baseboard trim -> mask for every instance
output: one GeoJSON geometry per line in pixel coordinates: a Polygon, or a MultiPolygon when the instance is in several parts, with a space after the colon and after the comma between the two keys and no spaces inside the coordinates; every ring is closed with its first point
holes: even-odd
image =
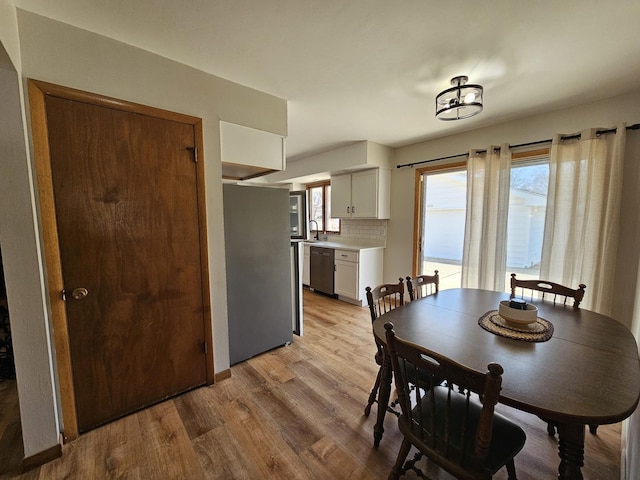
{"type": "Polygon", "coordinates": [[[62,456],[62,448],[60,444],[55,445],[34,455],[24,458],[22,462],[22,466],[23,472],[26,472],[42,465],[62,456]]]}
{"type": "Polygon", "coordinates": [[[232,370],[228,369],[214,374],[214,383],[221,381],[225,379],[231,378],[231,371],[232,370]]]}
{"type": "Polygon", "coordinates": [[[340,295],[337,295],[337,298],[342,301],[361,307],[365,306],[363,301],[340,295]]]}

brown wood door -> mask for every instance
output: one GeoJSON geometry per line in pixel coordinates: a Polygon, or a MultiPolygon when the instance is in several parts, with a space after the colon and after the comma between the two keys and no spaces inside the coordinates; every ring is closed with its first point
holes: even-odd
{"type": "Polygon", "coordinates": [[[46,96],[46,110],[51,168],[62,272],[65,290],[70,354],[79,431],[84,431],[178,393],[206,383],[205,326],[208,317],[203,297],[196,165],[194,161],[194,126],[185,123],[122,111],[73,100],[46,96]]]}

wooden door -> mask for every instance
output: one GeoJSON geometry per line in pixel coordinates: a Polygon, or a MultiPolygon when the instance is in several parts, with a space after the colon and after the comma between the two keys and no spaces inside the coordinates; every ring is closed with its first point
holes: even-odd
{"type": "Polygon", "coordinates": [[[204,296],[199,225],[197,170],[194,155],[194,125],[53,96],[46,96],[46,118],[62,277],[65,291],[68,335],[78,429],[84,431],[178,393],[206,383],[205,328],[209,313],[204,296]]]}

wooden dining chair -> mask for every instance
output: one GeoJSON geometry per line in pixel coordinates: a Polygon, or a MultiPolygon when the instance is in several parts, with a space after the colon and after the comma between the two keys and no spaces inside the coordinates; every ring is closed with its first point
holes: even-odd
{"type": "Polygon", "coordinates": [[[585,293],[586,285],[582,284],[576,289],[572,289],[566,286],[545,280],[521,280],[516,278],[516,273],[511,273],[511,298],[516,297],[516,292],[519,287],[520,289],[521,298],[524,298],[524,291],[529,289],[532,300],[535,291],[542,292],[541,298],[545,300],[545,294],[553,295],[553,301],[555,305],[558,296],[562,297],[565,306],[568,298],[574,299],[573,308],[578,309],[585,293]]]}
{"type": "Polygon", "coordinates": [[[435,270],[433,275],[419,275],[413,278],[409,276],[406,277],[407,290],[410,300],[413,301],[438,292],[439,290],[439,271],[435,270]]]}
{"type": "Polygon", "coordinates": [[[472,480],[489,479],[505,465],[509,480],[516,480],[514,458],[524,445],[526,437],[521,427],[494,411],[501,387],[503,369],[499,364],[490,363],[486,373],[476,372],[437,353],[396,337],[391,323],[385,323],[386,343],[391,360],[402,413],[397,422],[404,438],[395,463],[388,477],[394,480],[410,470],[425,478],[416,463],[423,455],[456,478],[472,480]],[[433,380],[429,389],[411,388],[410,375],[416,376],[420,372],[433,380]],[[412,459],[405,461],[412,446],[418,448],[418,453],[412,459]],[[452,385],[458,385],[464,388],[464,393],[459,393],[452,385]],[[437,383],[442,378],[447,379],[442,386],[437,383]],[[476,399],[476,395],[482,398],[482,403],[476,399]]]}
{"type": "MultiPolygon", "coordinates": [[[[511,298],[516,297],[516,291],[520,287],[520,298],[524,298],[524,290],[530,290],[530,298],[534,299],[534,292],[542,292],[541,298],[545,301],[545,294],[552,295],[554,304],[555,304],[559,295],[563,300],[563,305],[566,305],[567,299],[573,299],[573,308],[578,310],[580,304],[584,297],[586,285],[581,283],[576,290],[569,287],[546,280],[521,280],[516,278],[516,273],[511,273],[511,298]]],[[[556,427],[552,422],[547,422],[547,431],[549,435],[554,436],[556,432],[556,427]]],[[[597,425],[589,425],[589,429],[592,434],[597,434],[597,425]]]]}
{"type": "MultiPolygon", "coordinates": [[[[366,286],[366,296],[372,322],[385,313],[394,309],[404,304],[404,280],[399,277],[399,283],[395,284],[385,284],[379,285],[373,288],[366,286]]],[[[368,401],[364,412],[367,417],[370,413],[371,407],[376,401],[380,385],[384,355],[383,346],[376,338],[377,351],[375,355],[375,361],[379,367],[374,386],[369,396],[368,401]]],[[[387,406],[389,412],[399,415],[399,413],[392,408],[387,406]]]]}

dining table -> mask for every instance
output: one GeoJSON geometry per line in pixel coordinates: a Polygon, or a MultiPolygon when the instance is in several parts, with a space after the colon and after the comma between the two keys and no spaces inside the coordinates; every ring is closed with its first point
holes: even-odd
{"type": "Polygon", "coordinates": [[[383,424],[392,386],[391,360],[387,354],[384,324],[391,323],[397,336],[449,358],[478,372],[486,372],[488,363],[498,362],[504,369],[499,403],[536,415],[557,428],[560,460],[558,479],[583,479],[581,468],[584,464],[585,425],[600,425],[620,422],[634,413],[640,398],[640,362],[636,340],[628,328],[612,318],[589,310],[573,308],[573,300],[563,303],[564,297],[556,302],[550,299],[525,298],[525,302],[536,307],[538,320],[535,324],[523,325],[506,322],[498,312],[500,301],[509,301],[509,293],[475,289],[457,288],[443,290],[419,300],[407,303],[382,315],[373,322],[374,335],[383,346],[384,353],[377,420],[374,429],[374,445],[378,447],[383,435],[383,424]],[[536,336],[527,332],[535,328],[536,336]]]}

